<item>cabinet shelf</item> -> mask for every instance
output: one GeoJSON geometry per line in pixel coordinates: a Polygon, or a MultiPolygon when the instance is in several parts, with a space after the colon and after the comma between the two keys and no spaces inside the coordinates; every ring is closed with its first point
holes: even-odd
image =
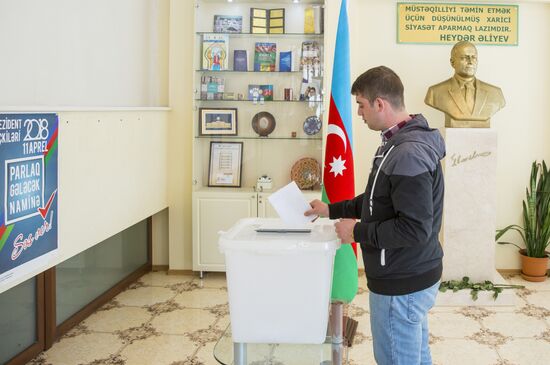
{"type": "Polygon", "coordinates": [[[323,137],[276,137],[244,136],[213,136],[207,135],[209,136],[195,136],[195,138],[200,139],[222,139],[245,140],[297,140],[304,141],[302,140],[321,141],[323,137]]]}
{"type": "MultiPolygon", "coordinates": [[[[326,0],[271,0],[266,2],[254,0],[194,0],[194,34],[189,48],[193,47],[193,52],[186,55],[192,62],[188,69],[193,80],[193,87],[188,96],[192,104],[192,120],[185,121],[192,125],[192,131],[185,136],[192,146],[192,161],[193,271],[225,271],[225,258],[218,248],[218,232],[232,226],[241,218],[279,216],[268,202],[269,195],[291,182],[293,166],[305,158],[316,160],[321,174],[325,134],[323,130],[314,135],[308,135],[325,124],[330,96],[325,90],[325,33],[306,33],[311,19],[317,31],[322,31],[325,20],[332,17],[324,16],[326,0]],[[250,33],[250,11],[257,6],[284,10],[284,34],[250,33]],[[255,189],[259,177],[265,175],[272,179],[272,189],[265,191],[255,189]],[[224,29],[242,30],[242,33],[220,33],[224,29]],[[259,136],[262,130],[273,131],[266,137],[259,136]],[[261,68],[273,71],[259,71],[255,64],[267,66],[261,68]],[[311,96],[313,100],[299,100],[301,96],[311,96]],[[281,70],[281,55],[283,55],[283,66],[281,70]]],[[[317,183],[316,190],[303,190],[307,202],[322,197],[317,183]]],[[[328,37],[335,35],[326,28],[328,37]]]]}
{"type": "Polygon", "coordinates": [[[284,33],[280,34],[274,33],[244,33],[246,32],[240,33],[229,33],[207,32],[196,32],[196,35],[200,35],[221,34],[226,35],[232,38],[251,38],[249,37],[258,38],[285,38],[289,37],[308,38],[313,38],[320,39],[324,38],[324,34],[308,33],[284,33]]]}
{"type": "Polygon", "coordinates": [[[202,69],[198,69],[194,72],[203,73],[209,72],[216,73],[249,73],[264,74],[268,75],[271,74],[275,74],[278,76],[286,74],[291,75],[302,74],[302,71],[258,71],[250,70],[246,71],[226,70],[212,70],[202,69]]]}
{"type": "MultiPolygon", "coordinates": [[[[279,99],[275,100],[269,101],[264,101],[263,104],[272,103],[301,103],[306,104],[310,103],[321,104],[325,102],[323,101],[315,101],[293,100],[286,100],[279,99]]],[[[251,100],[244,99],[240,100],[234,100],[224,99],[219,100],[203,99],[194,99],[195,101],[200,102],[248,102],[252,104],[253,104],[255,103],[251,100]]],[[[260,105],[262,105],[260,101],[258,101],[254,104],[260,105]]]]}

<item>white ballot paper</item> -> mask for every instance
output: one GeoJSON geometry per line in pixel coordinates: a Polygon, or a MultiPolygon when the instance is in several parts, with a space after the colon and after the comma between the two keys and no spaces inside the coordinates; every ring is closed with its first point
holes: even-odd
{"type": "Polygon", "coordinates": [[[317,215],[308,216],[304,216],[304,212],[312,208],[307,201],[295,182],[293,180],[292,182],[270,195],[268,199],[271,204],[278,214],[284,224],[290,228],[305,227],[310,222],[317,218],[317,215]]]}

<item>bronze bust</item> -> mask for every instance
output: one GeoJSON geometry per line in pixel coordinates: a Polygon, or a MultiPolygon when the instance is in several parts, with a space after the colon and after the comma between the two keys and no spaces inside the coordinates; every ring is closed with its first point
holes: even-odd
{"type": "Polygon", "coordinates": [[[429,87],[425,99],[426,104],[445,113],[445,126],[453,128],[490,128],[490,118],[498,111],[505,106],[505,100],[500,88],[478,80],[475,76],[477,65],[477,50],[474,44],[466,41],[462,41],[455,44],[452,48],[450,62],[455,71],[454,77],[429,87]]]}

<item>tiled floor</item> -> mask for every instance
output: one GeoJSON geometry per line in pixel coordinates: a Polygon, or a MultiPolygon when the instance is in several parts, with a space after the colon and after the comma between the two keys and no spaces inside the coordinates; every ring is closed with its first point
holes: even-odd
{"type": "MultiPolygon", "coordinates": [[[[111,365],[218,365],[212,354],[215,343],[229,323],[225,277],[220,274],[210,274],[203,280],[190,276],[167,275],[163,272],[154,272],[146,275],[63,337],[48,351],[41,354],[28,364],[35,365],[71,365],[75,364],[96,365],[102,364],[111,365]]],[[[508,275],[507,280],[512,283],[525,285],[526,289],[516,290],[518,298],[516,307],[436,307],[430,313],[431,346],[434,364],[443,365],[550,365],[550,280],[543,283],[526,283],[518,276],[508,275]]],[[[361,278],[359,294],[347,309],[351,317],[360,322],[354,345],[350,351],[350,365],[375,364],[372,353],[372,340],[369,326],[368,297],[365,280],[361,278]]],[[[266,361],[266,365],[285,365],[277,358],[266,361]]]]}

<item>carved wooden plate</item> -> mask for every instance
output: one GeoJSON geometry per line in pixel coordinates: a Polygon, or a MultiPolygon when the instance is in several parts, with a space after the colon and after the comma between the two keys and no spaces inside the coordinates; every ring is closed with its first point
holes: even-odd
{"type": "Polygon", "coordinates": [[[316,159],[307,157],[309,158],[303,158],[299,160],[292,166],[291,171],[291,179],[294,180],[300,189],[311,189],[320,182],[321,172],[321,167],[319,163],[316,159]]]}
{"type": "Polygon", "coordinates": [[[274,116],[271,113],[263,111],[258,113],[253,117],[252,122],[252,127],[255,132],[259,134],[259,136],[265,137],[272,133],[275,128],[276,124],[274,116]]]}

